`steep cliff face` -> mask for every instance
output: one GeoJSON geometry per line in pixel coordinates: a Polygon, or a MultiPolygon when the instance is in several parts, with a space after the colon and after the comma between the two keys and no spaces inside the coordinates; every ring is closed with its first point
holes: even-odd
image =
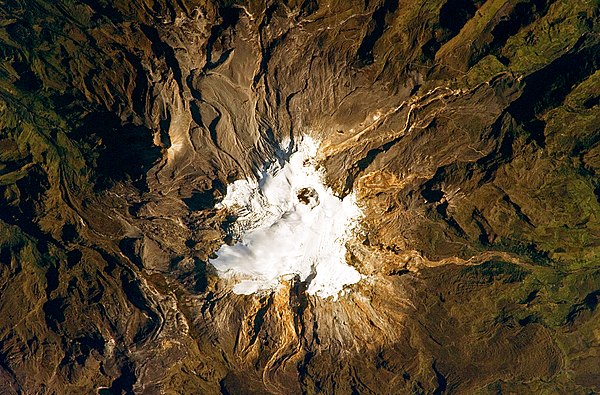
{"type": "Polygon", "coordinates": [[[0,380],[4,394],[121,393],[375,393],[561,393],[584,394],[600,392],[600,143],[598,95],[600,91],[598,5],[595,1],[538,0],[340,1],[90,1],[0,0],[0,380]],[[228,228],[235,219],[227,209],[215,207],[235,180],[252,179],[270,163],[288,158],[304,135],[320,142],[316,160],[334,194],[341,198],[354,193],[362,211],[361,228],[345,246],[347,261],[362,277],[335,300],[308,293],[311,277],[286,277],[278,288],[243,296],[232,292],[236,279],[220,275],[210,261],[229,237],[228,228]]]}

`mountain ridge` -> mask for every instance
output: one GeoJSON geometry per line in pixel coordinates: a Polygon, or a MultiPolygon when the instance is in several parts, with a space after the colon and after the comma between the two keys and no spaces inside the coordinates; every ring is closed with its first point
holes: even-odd
{"type": "Polygon", "coordinates": [[[598,3],[594,1],[451,0],[426,2],[374,1],[139,1],[74,1],[17,0],[0,2],[0,313],[0,376],[6,393],[97,393],[102,386],[112,393],[552,393],[585,394],[600,390],[597,371],[600,222],[598,103],[598,3]],[[337,302],[306,294],[306,282],[291,280],[275,293],[244,296],[231,293],[231,282],[218,276],[208,259],[225,242],[228,212],[213,208],[233,181],[252,177],[287,139],[293,144],[305,133],[322,141],[320,156],[328,185],[341,197],[353,190],[364,207],[363,235],[348,244],[348,262],[369,279],[356,284],[337,302]]]}

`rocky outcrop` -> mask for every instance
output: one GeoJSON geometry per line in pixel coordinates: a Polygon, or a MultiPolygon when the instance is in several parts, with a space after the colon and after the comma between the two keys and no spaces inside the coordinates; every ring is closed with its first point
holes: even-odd
{"type": "Polygon", "coordinates": [[[0,376],[4,393],[341,393],[588,393],[600,391],[598,305],[600,285],[600,192],[598,4],[593,1],[457,0],[421,2],[377,1],[147,1],[78,1],[14,0],[0,3],[0,319],[0,376]],[[230,281],[219,277],[208,259],[226,239],[227,213],[214,207],[233,180],[250,177],[277,154],[283,140],[293,145],[304,134],[320,140],[319,161],[333,190],[340,196],[355,192],[364,210],[363,232],[348,244],[348,260],[365,277],[336,302],[306,293],[307,283],[292,278],[276,293],[234,295],[230,281]]]}

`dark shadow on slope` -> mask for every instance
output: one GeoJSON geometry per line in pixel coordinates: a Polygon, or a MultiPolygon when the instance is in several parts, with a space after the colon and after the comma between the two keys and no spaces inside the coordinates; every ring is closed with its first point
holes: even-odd
{"type": "Polygon", "coordinates": [[[509,106],[509,113],[518,120],[524,123],[532,121],[536,116],[560,105],[571,90],[573,86],[583,81],[597,70],[600,57],[600,44],[582,48],[579,52],[575,50],[558,58],[547,66],[532,74],[524,79],[525,87],[522,95],[509,106]]]}
{"type": "Polygon", "coordinates": [[[372,64],[374,61],[373,51],[375,45],[384,33],[386,26],[386,17],[394,13],[398,7],[398,0],[385,0],[381,7],[377,8],[372,15],[372,19],[369,23],[367,32],[362,41],[357,53],[356,67],[362,67],[372,64]]]}
{"type": "Polygon", "coordinates": [[[132,181],[135,187],[146,191],[146,173],[157,161],[161,156],[161,148],[154,145],[152,131],[146,127],[130,124],[123,124],[114,113],[106,112],[96,112],[88,115],[84,118],[83,123],[72,135],[76,140],[98,146],[88,153],[86,160],[96,167],[95,187],[99,190],[107,189],[116,183],[122,181],[132,181]]]}

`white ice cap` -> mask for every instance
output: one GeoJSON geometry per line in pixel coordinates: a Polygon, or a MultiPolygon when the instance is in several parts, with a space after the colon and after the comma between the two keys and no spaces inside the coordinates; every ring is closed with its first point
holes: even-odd
{"type": "Polygon", "coordinates": [[[361,278],[360,273],[346,262],[346,245],[362,214],[353,193],[340,200],[331,190],[323,184],[323,175],[314,166],[319,143],[306,135],[282,167],[277,163],[271,164],[259,179],[238,180],[228,186],[226,196],[217,208],[228,208],[237,218],[229,229],[238,242],[233,245],[223,245],[216,253],[218,257],[210,261],[222,276],[239,280],[232,290],[241,295],[275,289],[282,280],[297,275],[303,281],[310,279],[307,292],[324,298],[332,296],[335,300],[346,285],[358,282],[361,278]]]}

